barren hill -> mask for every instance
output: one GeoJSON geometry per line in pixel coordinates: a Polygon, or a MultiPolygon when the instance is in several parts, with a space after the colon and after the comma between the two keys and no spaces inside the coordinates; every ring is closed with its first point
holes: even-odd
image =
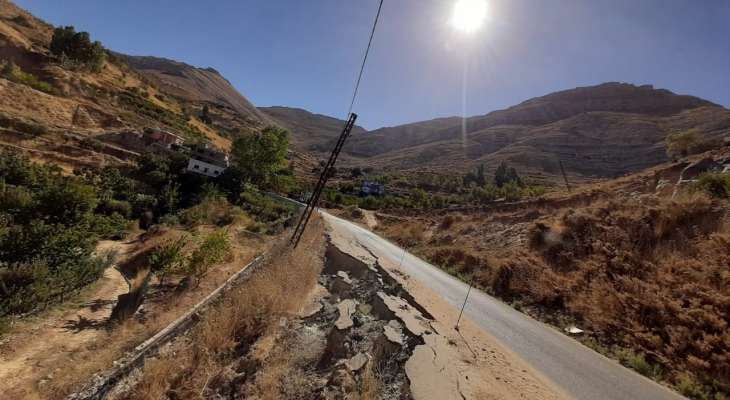
{"type": "MultiPolygon", "coordinates": [[[[303,109],[277,106],[271,107],[262,107],[258,109],[273,119],[278,123],[292,132],[292,143],[299,151],[323,152],[327,152],[331,151],[333,145],[345,125],[345,121],[335,118],[320,114],[315,114],[303,109]]],[[[368,132],[363,128],[356,125],[353,129],[352,135],[368,132]]]]}
{"type": "Polygon", "coordinates": [[[209,102],[227,106],[254,124],[262,124],[272,122],[262,113],[247,99],[238,91],[219,72],[212,68],[198,68],[185,63],[169,59],[149,56],[136,56],[120,55],[123,60],[136,70],[153,82],[165,92],[171,95],[193,102],[209,102]]]}
{"type": "Polygon", "coordinates": [[[438,129],[432,129],[433,125],[426,125],[421,132],[431,128],[426,134],[413,135],[411,126],[381,129],[353,138],[346,150],[352,155],[368,157],[368,163],[385,168],[408,168],[431,167],[443,169],[470,168],[479,163],[484,163],[490,168],[494,168],[502,161],[507,161],[535,178],[555,177],[559,172],[559,160],[563,162],[569,173],[582,178],[600,178],[617,176],[652,166],[667,160],[663,142],[667,134],[692,128],[700,130],[707,139],[716,139],[730,134],[730,110],[695,97],[679,95],[647,85],[641,86],[619,83],[607,83],[596,86],[572,89],[529,100],[510,108],[466,119],[466,135],[462,139],[460,119],[450,119],[451,125],[438,129]],[[363,154],[363,149],[371,149],[370,153],[363,154]]]}
{"type": "MultiPolygon", "coordinates": [[[[502,160],[515,165],[522,173],[538,180],[555,179],[560,172],[559,161],[563,163],[568,173],[579,179],[587,179],[613,177],[640,170],[667,161],[663,142],[667,134],[696,128],[710,141],[730,135],[730,110],[696,97],[675,94],[667,90],[654,88],[650,85],[637,86],[623,83],[605,83],[600,85],[562,91],[529,100],[507,109],[467,118],[465,135],[462,135],[462,119],[457,117],[437,119],[353,134],[346,147],[344,160],[347,164],[372,166],[384,170],[428,170],[442,172],[465,171],[483,162],[492,171],[502,160]]],[[[291,126],[294,135],[320,138],[335,137],[339,132],[339,124],[326,133],[327,125],[312,117],[291,126]],[[319,137],[312,134],[313,130],[321,130],[319,137]]],[[[296,118],[289,109],[279,110],[275,119],[286,121],[296,118]]]]}

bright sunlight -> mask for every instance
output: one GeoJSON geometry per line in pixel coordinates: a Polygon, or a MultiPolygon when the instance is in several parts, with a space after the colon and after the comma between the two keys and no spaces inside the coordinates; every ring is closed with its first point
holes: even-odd
{"type": "Polygon", "coordinates": [[[455,29],[468,33],[476,31],[482,26],[487,14],[487,4],[485,0],[458,0],[455,4],[451,22],[455,29]]]}

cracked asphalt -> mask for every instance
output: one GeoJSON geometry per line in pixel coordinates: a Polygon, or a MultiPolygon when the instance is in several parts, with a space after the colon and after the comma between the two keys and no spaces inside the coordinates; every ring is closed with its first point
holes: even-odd
{"type": "MultiPolygon", "coordinates": [[[[577,399],[594,400],[598,399],[615,400],[678,400],[684,397],[603,356],[551,327],[517,311],[504,303],[479,290],[473,289],[463,314],[567,393],[577,399]]],[[[323,212],[322,214],[333,229],[352,237],[362,246],[381,259],[388,259],[397,265],[403,256],[401,270],[438,294],[456,308],[460,308],[468,289],[467,285],[436,267],[408,253],[396,245],[357,225],[323,212]]]]}

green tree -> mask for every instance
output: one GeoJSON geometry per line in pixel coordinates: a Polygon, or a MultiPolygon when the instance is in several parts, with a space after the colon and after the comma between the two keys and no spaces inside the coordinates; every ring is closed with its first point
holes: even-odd
{"type": "Polygon", "coordinates": [[[231,245],[228,233],[224,230],[218,230],[206,236],[200,246],[190,255],[186,268],[186,273],[195,279],[196,283],[206,274],[209,268],[223,261],[229,256],[231,249],[231,245]]]}
{"type": "Polygon", "coordinates": [[[513,182],[519,185],[522,185],[521,179],[517,173],[516,169],[512,167],[507,166],[506,162],[502,162],[498,167],[495,173],[494,182],[495,185],[500,188],[509,182],[513,182]]]}
{"type": "Polygon", "coordinates": [[[186,265],[186,259],[183,250],[187,243],[187,238],[183,236],[173,241],[167,241],[153,251],[148,258],[150,270],[158,276],[161,285],[164,283],[164,279],[171,274],[180,271],[186,265]]]}
{"type": "Polygon", "coordinates": [[[206,124],[210,124],[212,123],[212,119],[210,115],[209,107],[207,104],[203,106],[202,111],[200,117],[201,121],[206,124]]]}
{"type": "Polygon", "coordinates": [[[74,26],[55,27],[49,48],[51,53],[63,59],[67,59],[87,66],[97,72],[101,71],[106,60],[106,52],[99,41],[92,42],[88,32],[76,32],[74,26]]]}
{"type": "Polygon", "coordinates": [[[257,133],[240,137],[233,142],[231,154],[234,173],[242,179],[242,183],[249,182],[260,187],[269,187],[275,174],[279,172],[284,166],[289,144],[288,132],[278,127],[268,127],[257,133]]]}

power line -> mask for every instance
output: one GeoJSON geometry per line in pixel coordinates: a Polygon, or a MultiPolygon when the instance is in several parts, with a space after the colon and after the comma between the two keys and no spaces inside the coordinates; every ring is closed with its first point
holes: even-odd
{"type": "Polygon", "coordinates": [[[356,83],[351,102],[347,114],[348,118],[352,111],[358,92],[359,87],[363,74],[366,63],[372,43],[381,12],[384,0],[380,0],[379,6],[377,12],[371,32],[366,50],[364,55],[363,60],[356,83]]]}
{"type": "Polygon", "coordinates": [[[384,0],[380,0],[379,6],[369,39],[357,80],[348,112],[347,121],[339,138],[329,158],[322,171],[319,179],[292,235],[290,242],[296,248],[305,230],[312,213],[316,209],[319,198],[326,185],[327,180],[331,175],[339,154],[353,127],[357,118],[356,114],[352,113],[352,109],[356,98],[372,43],[384,0]]]}

